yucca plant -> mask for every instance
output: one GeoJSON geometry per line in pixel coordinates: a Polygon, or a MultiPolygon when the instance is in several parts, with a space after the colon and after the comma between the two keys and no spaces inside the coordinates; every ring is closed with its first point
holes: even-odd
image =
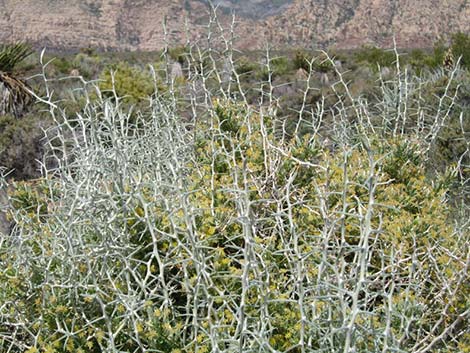
{"type": "Polygon", "coordinates": [[[32,50],[26,43],[19,43],[9,44],[0,46],[0,115],[12,114],[16,117],[21,117],[25,112],[33,100],[29,88],[25,82],[15,76],[14,71],[15,67],[22,61],[32,54],[32,50]]]}

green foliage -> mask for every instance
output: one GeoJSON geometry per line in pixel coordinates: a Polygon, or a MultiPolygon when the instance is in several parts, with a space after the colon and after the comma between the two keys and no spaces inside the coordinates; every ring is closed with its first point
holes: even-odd
{"type": "Polygon", "coordinates": [[[372,69],[377,70],[378,66],[383,67],[389,67],[395,64],[396,60],[396,56],[393,51],[385,50],[377,47],[369,46],[363,46],[359,51],[355,53],[355,60],[361,63],[365,63],[371,65],[372,69]]]}
{"type": "Polygon", "coordinates": [[[280,56],[280,57],[273,58],[270,63],[272,67],[273,72],[277,75],[281,76],[287,74],[290,70],[288,58],[280,56]]]}
{"type": "MultiPolygon", "coordinates": [[[[72,59],[71,65],[73,69],[77,69],[80,75],[86,79],[90,80],[91,79],[95,79],[99,74],[101,70],[101,59],[98,55],[94,55],[92,51],[92,54],[79,53],[72,59]]],[[[70,72],[66,73],[70,75],[70,72]]]]}
{"type": "Polygon", "coordinates": [[[27,44],[21,43],[14,44],[0,46],[0,115],[12,114],[16,117],[21,117],[26,111],[32,102],[32,98],[29,92],[29,88],[25,82],[19,79],[12,74],[15,67],[26,58],[32,54],[32,50],[27,44]]]}
{"type": "Polygon", "coordinates": [[[305,51],[301,50],[296,50],[293,60],[293,65],[296,70],[302,69],[308,72],[312,69],[315,71],[323,73],[330,71],[333,67],[332,63],[326,55],[322,53],[315,57],[305,51]],[[309,63],[312,62],[312,65],[309,63]]]}
{"type": "Polygon", "coordinates": [[[179,46],[169,49],[169,55],[172,60],[175,61],[179,63],[183,66],[187,64],[188,60],[188,56],[190,55],[189,50],[189,48],[184,46],[179,46]]]}
{"type": "Polygon", "coordinates": [[[18,119],[10,115],[0,116],[0,164],[13,172],[9,176],[19,179],[37,178],[40,174],[38,160],[41,160],[44,134],[42,128],[46,128],[50,123],[47,118],[42,117],[28,116],[18,119]]]}
{"type": "Polygon", "coordinates": [[[460,63],[464,68],[470,69],[470,36],[462,32],[458,32],[452,36],[452,43],[451,45],[452,53],[456,61],[461,56],[460,63]]]}
{"type": "Polygon", "coordinates": [[[438,41],[434,46],[433,48],[432,55],[426,58],[425,62],[429,67],[434,68],[442,67],[443,62],[446,54],[447,48],[443,42],[442,41],[438,41]]]}
{"type": "Polygon", "coordinates": [[[252,72],[256,73],[256,78],[260,81],[268,81],[270,74],[272,79],[287,75],[290,70],[289,62],[287,58],[282,56],[273,58],[269,62],[269,68],[265,65],[260,65],[253,63],[247,63],[249,62],[241,63],[242,67],[239,67],[240,73],[248,73],[252,72]]]}
{"type": "Polygon", "coordinates": [[[324,54],[320,54],[316,59],[313,64],[313,69],[318,72],[325,73],[329,72],[333,69],[333,65],[330,59],[324,54]]]}
{"type": "Polygon", "coordinates": [[[7,73],[12,73],[16,65],[17,65],[33,53],[33,51],[28,44],[20,43],[11,44],[5,45],[0,45],[0,71],[7,73]]]}
{"type": "Polygon", "coordinates": [[[14,209],[24,212],[25,216],[30,218],[36,222],[46,222],[48,213],[52,210],[48,210],[48,200],[55,197],[54,192],[47,183],[46,183],[41,179],[37,179],[32,181],[17,181],[12,184],[13,187],[10,195],[11,205],[14,209]]]}
{"type": "Polygon", "coordinates": [[[293,61],[294,68],[297,70],[302,69],[309,73],[310,70],[310,66],[309,61],[311,60],[311,56],[306,52],[302,50],[297,50],[295,53],[293,61]]]}
{"type": "Polygon", "coordinates": [[[80,53],[82,53],[88,56],[96,56],[97,54],[97,50],[91,46],[87,46],[89,47],[80,48],[80,53]]]}
{"type": "Polygon", "coordinates": [[[67,75],[69,75],[70,71],[71,71],[76,68],[71,61],[63,57],[59,57],[61,58],[55,58],[53,62],[53,66],[58,70],[60,74],[67,75]]]}
{"type": "Polygon", "coordinates": [[[119,97],[123,98],[124,102],[134,104],[141,102],[151,96],[154,92],[155,88],[152,77],[149,72],[122,62],[118,64],[110,66],[104,70],[100,77],[100,88],[107,97],[114,97],[115,93],[119,97]]]}
{"type": "Polygon", "coordinates": [[[259,65],[258,65],[246,57],[240,57],[236,62],[236,72],[241,75],[246,74],[254,73],[259,67],[259,65]]]}
{"type": "Polygon", "coordinates": [[[410,65],[415,71],[417,75],[424,73],[428,68],[434,69],[442,67],[443,62],[446,51],[446,47],[441,43],[437,43],[431,51],[425,51],[421,49],[414,49],[407,55],[401,57],[404,61],[410,65]]]}
{"type": "Polygon", "coordinates": [[[408,63],[412,66],[415,71],[419,74],[421,73],[427,56],[425,52],[423,50],[419,49],[413,49],[405,58],[408,63]]]}

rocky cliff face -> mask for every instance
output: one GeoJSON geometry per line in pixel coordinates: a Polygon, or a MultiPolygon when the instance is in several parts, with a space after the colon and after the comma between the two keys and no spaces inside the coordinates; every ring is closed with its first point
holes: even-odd
{"type": "MultiPolygon", "coordinates": [[[[218,17],[224,28],[228,28],[232,20],[231,11],[237,12],[236,31],[239,48],[262,48],[267,41],[278,47],[294,46],[311,47],[323,47],[333,45],[340,48],[352,48],[367,43],[390,46],[394,35],[400,47],[424,47],[432,45],[436,41],[458,31],[470,32],[470,3],[465,0],[444,1],[440,0],[278,0],[274,1],[258,0],[213,0],[218,9],[218,17]]],[[[167,40],[173,44],[206,37],[210,11],[207,0],[0,0],[0,42],[26,40],[40,46],[46,46],[61,49],[72,49],[91,46],[115,50],[152,50],[161,49],[167,40]],[[166,23],[166,38],[163,28],[166,23]]]]}
{"type": "Polygon", "coordinates": [[[439,39],[446,39],[450,34],[460,31],[469,33],[470,29],[470,2],[463,0],[442,1],[438,0],[346,0],[340,1],[314,0],[297,1],[282,14],[268,20],[267,34],[276,37],[279,33],[279,28],[288,28],[285,34],[285,42],[295,45],[302,40],[323,45],[335,45],[342,48],[352,48],[367,43],[391,46],[395,37],[398,45],[402,47],[424,47],[432,45],[439,39]]]}

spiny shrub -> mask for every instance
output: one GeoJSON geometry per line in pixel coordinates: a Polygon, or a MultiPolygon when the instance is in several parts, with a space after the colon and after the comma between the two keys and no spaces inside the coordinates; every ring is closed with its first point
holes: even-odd
{"type": "MultiPolygon", "coordinates": [[[[74,163],[61,171],[71,179],[47,179],[35,184],[20,184],[12,194],[17,236],[3,239],[0,255],[2,263],[1,286],[3,337],[2,346],[13,351],[85,352],[128,351],[187,352],[234,351],[238,349],[262,351],[264,346],[277,351],[318,352],[325,348],[352,347],[360,352],[381,352],[385,348],[415,351],[429,343],[427,332],[438,332],[453,324],[463,328],[459,314],[465,311],[469,298],[454,293],[469,293],[465,260],[469,245],[448,220],[452,208],[445,202],[446,184],[427,179],[418,143],[372,138],[333,152],[321,146],[313,134],[282,143],[272,118],[233,101],[217,100],[197,128],[189,129],[160,102],[143,126],[130,134],[114,121],[110,126],[105,115],[98,124],[92,116],[83,119],[85,140],[76,146],[74,163]]],[[[462,348],[462,339],[445,345],[462,348]]]]}

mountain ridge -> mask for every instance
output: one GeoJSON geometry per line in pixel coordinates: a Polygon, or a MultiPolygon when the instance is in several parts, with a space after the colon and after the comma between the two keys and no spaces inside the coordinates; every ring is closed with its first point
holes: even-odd
{"type": "MultiPolygon", "coordinates": [[[[391,47],[394,37],[399,47],[428,47],[440,39],[446,40],[453,32],[470,33],[470,2],[463,0],[456,0],[445,2],[434,0],[279,0],[275,1],[257,0],[215,0],[213,4],[217,9],[217,16],[223,28],[227,30],[232,22],[232,12],[236,13],[235,33],[238,37],[236,47],[243,49],[265,48],[266,42],[277,48],[291,47],[322,48],[333,46],[339,48],[353,48],[368,44],[391,47]]],[[[79,1],[63,0],[0,0],[0,42],[25,40],[36,46],[46,46],[58,49],[74,49],[86,47],[94,47],[106,50],[143,50],[148,51],[162,49],[166,44],[175,45],[206,38],[210,14],[210,8],[207,0],[83,0],[79,1]],[[163,29],[164,23],[167,31],[166,36],[163,29]]]]}

